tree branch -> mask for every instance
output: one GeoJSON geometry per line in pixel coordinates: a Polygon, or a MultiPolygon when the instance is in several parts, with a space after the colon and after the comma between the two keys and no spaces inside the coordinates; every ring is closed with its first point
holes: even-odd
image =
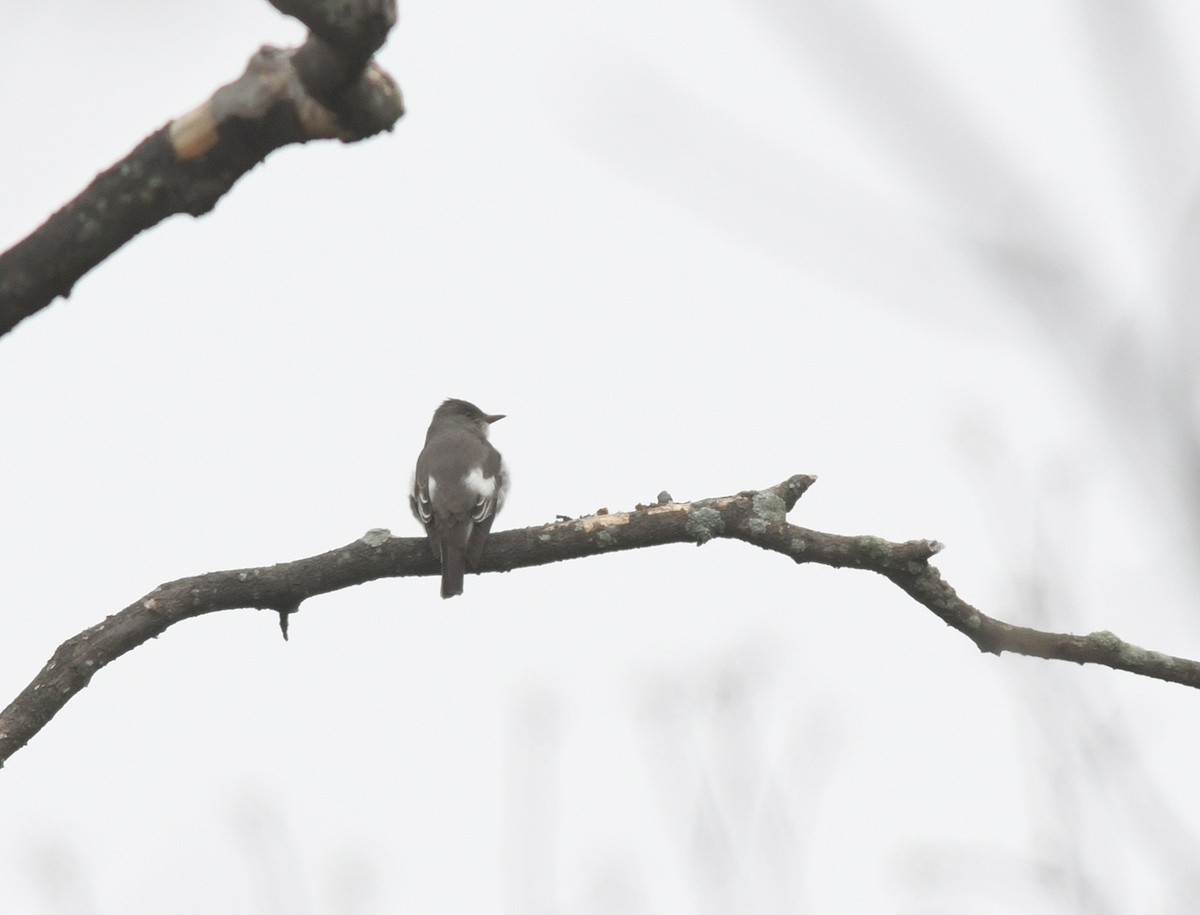
{"type": "Polygon", "coordinates": [[[332,137],[350,143],[392,128],[403,113],[402,97],[393,79],[370,60],[395,22],[395,0],[347,0],[337,3],[278,0],[272,5],[302,20],[313,31],[302,46],[288,51],[264,46],[252,57],[243,76],[217,90],[208,101],[145,138],[128,156],[97,176],[86,189],[26,238],[0,256],[0,336],[60,296],[67,297],[77,280],[138,234],[177,212],[198,216],[208,212],[236,181],[274,150],[288,144],[332,137]]]}
{"type": "MultiPolygon", "coordinates": [[[[737,539],[805,563],[870,570],[883,575],[985,652],[997,654],[1007,651],[1036,657],[1097,664],[1200,689],[1200,663],[1136,647],[1105,631],[1082,636],[1039,631],[994,620],[961,599],[928,561],[942,548],[936,541],[917,540],[898,543],[871,536],[846,536],[815,531],[787,523],[786,515],[816,478],[799,474],[769,489],[679,504],[663,492],[657,505],[639,506],[633,511],[563,520],[539,527],[492,533],[478,571],[496,572],[601,554],[679,542],[702,544],[716,538],[737,539]]],[[[133,604],[63,643],[37,676],[0,715],[0,765],[26,744],[102,667],[180,621],[221,610],[252,608],[278,611],[284,621],[305,599],[382,578],[436,575],[439,570],[424,538],[398,538],[379,528],[338,549],[296,561],[264,567],[206,573],[163,584],[133,604]]]]}

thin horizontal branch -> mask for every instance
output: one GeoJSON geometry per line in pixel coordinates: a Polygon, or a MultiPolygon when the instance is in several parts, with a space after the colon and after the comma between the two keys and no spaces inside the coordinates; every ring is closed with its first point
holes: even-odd
{"type": "MultiPolygon", "coordinates": [[[[720,538],[740,540],[804,563],[869,570],[883,575],[949,625],[966,635],[981,651],[997,654],[1007,651],[1042,658],[1097,664],[1200,689],[1200,663],[1138,648],[1105,631],[1079,636],[1034,630],[993,620],[960,598],[929,561],[942,547],[935,540],[892,542],[877,537],[830,534],[789,524],[785,517],[816,477],[797,475],[771,488],[686,503],[673,502],[664,492],[658,504],[491,534],[478,571],[495,572],[672,543],[703,543],[720,538]]],[[[399,538],[384,530],[374,530],[340,548],[301,560],[269,566],[207,573],[163,584],[121,611],[64,642],[21,694],[0,715],[0,765],[29,741],[103,666],[183,620],[222,610],[254,608],[278,611],[284,621],[308,598],[382,578],[435,575],[439,570],[424,538],[399,538]]]]}
{"type": "Polygon", "coordinates": [[[81,277],[141,232],[178,212],[198,216],[209,212],[238,179],[280,146],[329,137],[352,143],[392,128],[403,113],[403,100],[393,79],[369,59],[382,44],[395,19],[395,0],[345,0],[337,4],[279,0],[276,6],[317,27],[300,48],[286,50],[264,47],[253,56],[241,77],[217,90],[205,103],[148,136],[125,158],[97,176],[86,189],[22,241],[0,256],[0,336],[71,289],[81,277]]]}

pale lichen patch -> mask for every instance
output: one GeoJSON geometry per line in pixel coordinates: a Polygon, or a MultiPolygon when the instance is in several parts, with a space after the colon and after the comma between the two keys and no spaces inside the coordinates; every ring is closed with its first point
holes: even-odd
{"type": "Polygon", "coordinates": [[[702,544],[722,534],[724,530],[724,519],[718,511],[708,507],[705,507],[690,511],[685,525],[685,529],[690,538],[698,544],[702,544]]]}
{"type": "Polygon", "coordinates": [[[756,492],[752,498],[752,508],[758,519],[767,524],[782,523],[786,520],[787,506],[783,498],[773,492],[756,492]]]}
{"type": "Polygon", "coordinates": [[[364,544],[370,547],[380,547],[390,539],[392,535],[389,529],[379,528],[375,528],[367,531],[360,539],[364,544]]]}

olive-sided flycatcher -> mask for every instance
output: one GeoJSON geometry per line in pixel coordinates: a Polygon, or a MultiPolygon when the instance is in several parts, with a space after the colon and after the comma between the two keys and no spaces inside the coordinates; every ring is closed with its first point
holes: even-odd
{"type": "Polygon", "coordinates": [[[462,593],[465,567],[476,568],[496,514],[502,506],[507,486],[507,478],[500,454],[488,440],[490,424],[502,419],[505,415],[487,415],[470,402],[449,398],[437,408],[428,429],[425,445],[417,461],[410,500],[413,512],[425,527],[433,553],[440,560],[442,572],[441,597],[448,598],[462,593]]]}

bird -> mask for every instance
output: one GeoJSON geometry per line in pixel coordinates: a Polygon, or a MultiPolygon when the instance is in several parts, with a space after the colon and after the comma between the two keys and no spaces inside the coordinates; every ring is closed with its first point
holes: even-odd
{"type": "Polygon", "coordinates": [[[432,551],[441,564],[441,595],[443,599],[462,594],[465,569],[477,567],[496,514],[503,505],[507,489],[508,477],[500,453],[489,441],[489,425],[504,418],[504,414],[486,414],[472,403],[454,398],[445,400],[435,411],[428,429],[424,447],[417,459],[410,499],[412,511],[425,528],[432,551]]]}

